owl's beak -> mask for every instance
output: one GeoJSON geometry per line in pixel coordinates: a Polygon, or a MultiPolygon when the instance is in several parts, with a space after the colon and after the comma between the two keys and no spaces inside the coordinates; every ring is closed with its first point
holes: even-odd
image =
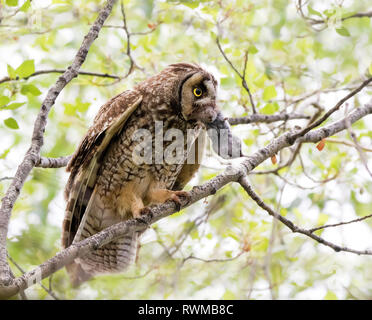
{"type": "Polygon", "coordinates": [[[214,106],[207,106],[209,107],[205,107],[202,112],[198,114],[198,119],[202,121],[207,126],[213,123],[217,118],[219,112],[218,111],[214,106]]]}
{"type": "Polygon", "coordinates": [[[243,156],[241,149],[241,142],[239,138],[235,136],[233,136],[230,125],[225,116],[220,112],[218,112],[214,120],[210,123],[206,123],[208,135],[212,142],[212,146],[215,152],[220,156],[225,159],[231,159],[243,156]]]}

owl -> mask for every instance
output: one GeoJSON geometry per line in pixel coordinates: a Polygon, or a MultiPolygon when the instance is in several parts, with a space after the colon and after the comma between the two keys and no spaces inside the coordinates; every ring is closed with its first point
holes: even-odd
{"type": "MultiPolygon", "coordinates": [[[[143,81],[130,90],[125,91],[114,97],[102,106],[67,166],[67,170],[70,174],[65,190],[65,196],[67,203],[62,229],[62,247],[66,248],[73,244],[91,236],[116,223],[146,214],[150,205],[173,201],[179,204],[181,197],[188,197],[188,193],[182,190],[198,169],[200,165],[202,153],[194,151],[203,149],[207,128],[226,129],[229,136],[227,145],[231,145],[231,132],[226,120],[216,106],[216,96],[217,82],[213,75],[196,64],[180,63],[170,65],[158,74],[143,81]],[[173,140],[163,138],[169,130],[175,129],[183,134],[181,141],[181,157],[176,161],[165,161],[155,143],[158,125],[161,124],[162,152],[172,145],[173,140]],[[146,146],[152,156],[148,162],[139,163],[134,155],[139,143],[134,137],[136,133],[145,130],[151,138],[146,146]],[[191,155],[190,150],[194,150],[193,155],[195,161],[187,161],[191,155]]],[[[98,274],[121,272],[134,261],[137,252],[138,232],[132,232],[101,247],[66,267],[73,284],[77,285],[98,274]]],[[[220,145],[214,149],[221,154],[220,145]]]]}

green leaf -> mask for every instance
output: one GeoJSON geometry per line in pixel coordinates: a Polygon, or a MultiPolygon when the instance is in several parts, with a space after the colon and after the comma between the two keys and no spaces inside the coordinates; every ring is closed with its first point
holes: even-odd
{"type": "Polygon", "coordinates": [[[9,103],[10,101],[10,99],[6,96],[0,96],[0,107],[1,107],[9,103]]]}
{"type": "Polygon", "coordinates": [[[77,110],[80,112],[84,112],[87,111],[90,105],[90,103],[88,102],[82,102],[80,98],[77,98],[76,101],[77,106],[77,110]]]}
{"type": "Polygon", "coordinates": [[[279,110],[279,104],[278,106],[277,102],[273,102],[275,103],[269,103],[264,106],[261,110],[262,113],[265,114],[273,114],[279,110]]]}
{"type": "Polygon", "coordinates": [[[17,109],[26,103],[24,102],[20,103],[13,103],[9,104],[4,107],[1,108],[4,110],[13,110],[17,109]]]}
{"type": "Polygon", "coordinates": [[[254,84],[259,88],[264,88],[264,83],[265,85],[266,80],[268,80],[267,76],[264,74],[263,73],[260,77],[254,80],[254,84]]]}
{"type": "Polygon", "coordinates": [[[328,18],[332,16],[336,13],[336,10],[334,9],[330,9],[332,10],[324,10],[324,12],[323,12],[328,18]]]}
{"type": "Polygon", "coordinates": [[[276,97],[277,96],[277,92],[276,91],[275,86],[272,85],[265,88],[263,94],[263,100],[267,101],[272,99],[276,97]]]}
{"type": "Polygon", "coordinates": [[[19,77],[24,78],[29,76],[35,72],[35,69],[34,60],[25,60],[15,71],[19,77]]]}
{"type": "Polygon", "coordinates": [[[234,78],[230,77],[223,77],[225,78],[221,78],[221,86],[227,88],[232,88],[236,85],[235,84],[234,78]]]}
{"type": "Polygon", "coordinates": [[[8,127],[12,129],[19,129],[18,123],[17,122],[14,118],[10,117],[11,118],[8,118],[4,120],[4,124],[8,127]]]}
{"type": "Polygon", "coordinates": [[[262,252],[266,252],[267,249],[269,244],[269,240],[267,238],[264,238],[260,239],[259,243],[255,244],[253,248],[255,251],[262,252]]]}
{"type": "Polygon", "coordinates": [[[372,75],[372,63],[371,63],[368,70],[369,70],[370,75],[372,75]]]}
{"type": "Polygon", "coordinates": [[[14,145],[11,145],[11,146],[3,151],[0,155],[0,159],[5,159],[8,154],[14,145]]]}
{"type": "Polygon", "coordinates": [[[231,230],[229,229],[223,233],[223,237],[230,237],[237,241],[238,242],[240,242],[240,239],[238,235],[231,230]]]}
{"type": "Polygon", "coordinates": [[[309,4],[307,8],[309,13],[309,14],[316,15],[322,18],[322,14],[316,10],[314,10],[309,4]]]}
{"type": "Polygon", "coordinates": [[[35,96],[37,96],[41,94],[42,93],[35,85],[29,84],[25,84],[27,85],[23,85],[21,89],[21,93],[24,95],[31,94],[35,96]]]}
{"type": "Polygon", "coordinates": [[[6,0],[6,4],[9,6],[12,6],[13,7],[18,5],[18,0],[6,0]]]}
{"type": "Polygon", "coordinates": [[[351,36],[349,32],[345,27],[341,27],[341,28],[336,29],[336,32],[342,36],[348,37],[351,36]]]}
{"type": "Polygon", "coordinates": [[[271,45],[274,50],[278,50],[280,51],[284,49],[285,42],[281,40],[277,39],[275,39],[272,43],[271,45]]]}
{"type": "Polygon", "coordinates": [[[193,9],[197,8],[199,6],[199,2],[198,1],[195,1],[191,2],[182,2],[182,4],[193,9]]]}
{"type": "Polygon", "coordinates": [[[75,115],[77,111],[82,113],[88,110],[90,103],[88,102],[82,102],[80,98],[77,98],[74,104],[68,103],[63,103],[63,104],[65,108],[65,114],[68,115],[75,115]]]}
{"type": "Polygon", "coordinates": [[[9,65],[7,65],[7,69],[8,75],[11,79],[16,79],[17,75],[15,69],[9,65]]]}
{"type": "Polygon", "coordinates": [[[325,300],[338,300],[338,299],[335,293],[329,290],[328,291],[325,296],[324,299],[325,300]]]}
{"type": "Polygon", "coordinates": [[[258,50],[255,46],[251,45],[248,50],[248,53],[253,54],[259,53],[258,52],[258,50]]]}
{"type": "Polygon", "coordinates": [[[30,8],[31,4],[30,0],[26,0],[22,6],[21,6],[19,10],[23,12],[25,12],[30,8]]]}
{"type": "Polygon", "coordinates": [[[323,213],[319,213],[317,223],[317,225],[321,226],[325,224],[328,221],[329,217],[328,215],[323,213]]]}
{"type": "Polygon", "coordinates": [[[222,297],[223,300],[235,300],[236,298],[235,294],[231,291],[230,290],[226,290],[223,296],[222,297]]]}
{"type": "Polygon", "coordinates": [[[200,237],[197,229],[194,229],[190,234],[190,236],[193,240],[198,239],[200,239],[200,237]]]}
{"type": "Polygon", "coordinates": [[[360,202],[357,198],[357,194],[355,191],[351,191],[350,196],[350,200],[352,204],[356,214],[359,216],[364,216],[370,213],[371,203],[372,202],[360,202]]]}

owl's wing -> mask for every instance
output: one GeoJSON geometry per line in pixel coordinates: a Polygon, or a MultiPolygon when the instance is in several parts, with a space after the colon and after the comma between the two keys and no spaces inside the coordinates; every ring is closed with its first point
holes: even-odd
{"type": "Polygon", "coordinates": [[[62,246],[65,248],[71,245],[93,191],[97,177],[97,173],[100,167],[103,156],[112,139],[116,134],[120,133],[129,117],[141,103],[143,97],[136,91],[132,90],[128,90],[114,97],[101,107],[96,117],[92,126],[88,131],[86,135],[73,155],[67,167],[67,171],[72,171],[65,189],[65,196],[67,203],[62,233],[62,246]]]}
{"type": "Polygon", "coordinates": [[[201,130],[195,140],[190,149],[191,150],[188,154],[187,161],[183,166],[172,188],[174,190],[182,190],[191,179],[199,168],[202,160],[206,138],[206,134],[205,130],[201,130]]]}

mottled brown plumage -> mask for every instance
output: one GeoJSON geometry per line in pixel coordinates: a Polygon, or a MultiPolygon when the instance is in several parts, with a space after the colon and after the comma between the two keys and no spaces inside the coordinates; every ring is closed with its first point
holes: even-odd
{"type": "MultiPolygon", "coordinates": [[[[62,244],[65,248],[94,234],[115,223],[139,216],[146,212],[145,207],[152,204],[162,203],[168,200],[179,201],[179,197],[188,195],[182,189],[199,168],[201,157],[197,153],[197,163],[185,163],[191,147],[186,140],[186,131],[192,129],[192,141],[197,144],[204,144],[204,127],[216,119],[218,111],[216,105],[216,81],[212,75],[197,65],[181,63],[171,65],[158,74],[142,82],[135,87],[116,96],[101,107],[93,123],[74,154],[67,168],[71,173],[65,191],[67,206],[63,225],[62,244]],[[156,121],[163,121],[163,133],[172,128],[180,129],[185,135],[184,146],[185,156],[180,163],[150,163],[138,165],[132,156],[136,144],[133,139],[133,134],[139,129],[149,130],[154,138],[156,121]]],[[[96,274],[122,271],[134,260],[136,252],[138,235],[133,233],[107,244],[82,259],[77,260],[67,268],[75,285],[96,274]]],[[[171,144],[171,141],[164,141],[164,149],[171,144]]],[[[156,150],[152,143],[153,156],[156,150]]]]}

